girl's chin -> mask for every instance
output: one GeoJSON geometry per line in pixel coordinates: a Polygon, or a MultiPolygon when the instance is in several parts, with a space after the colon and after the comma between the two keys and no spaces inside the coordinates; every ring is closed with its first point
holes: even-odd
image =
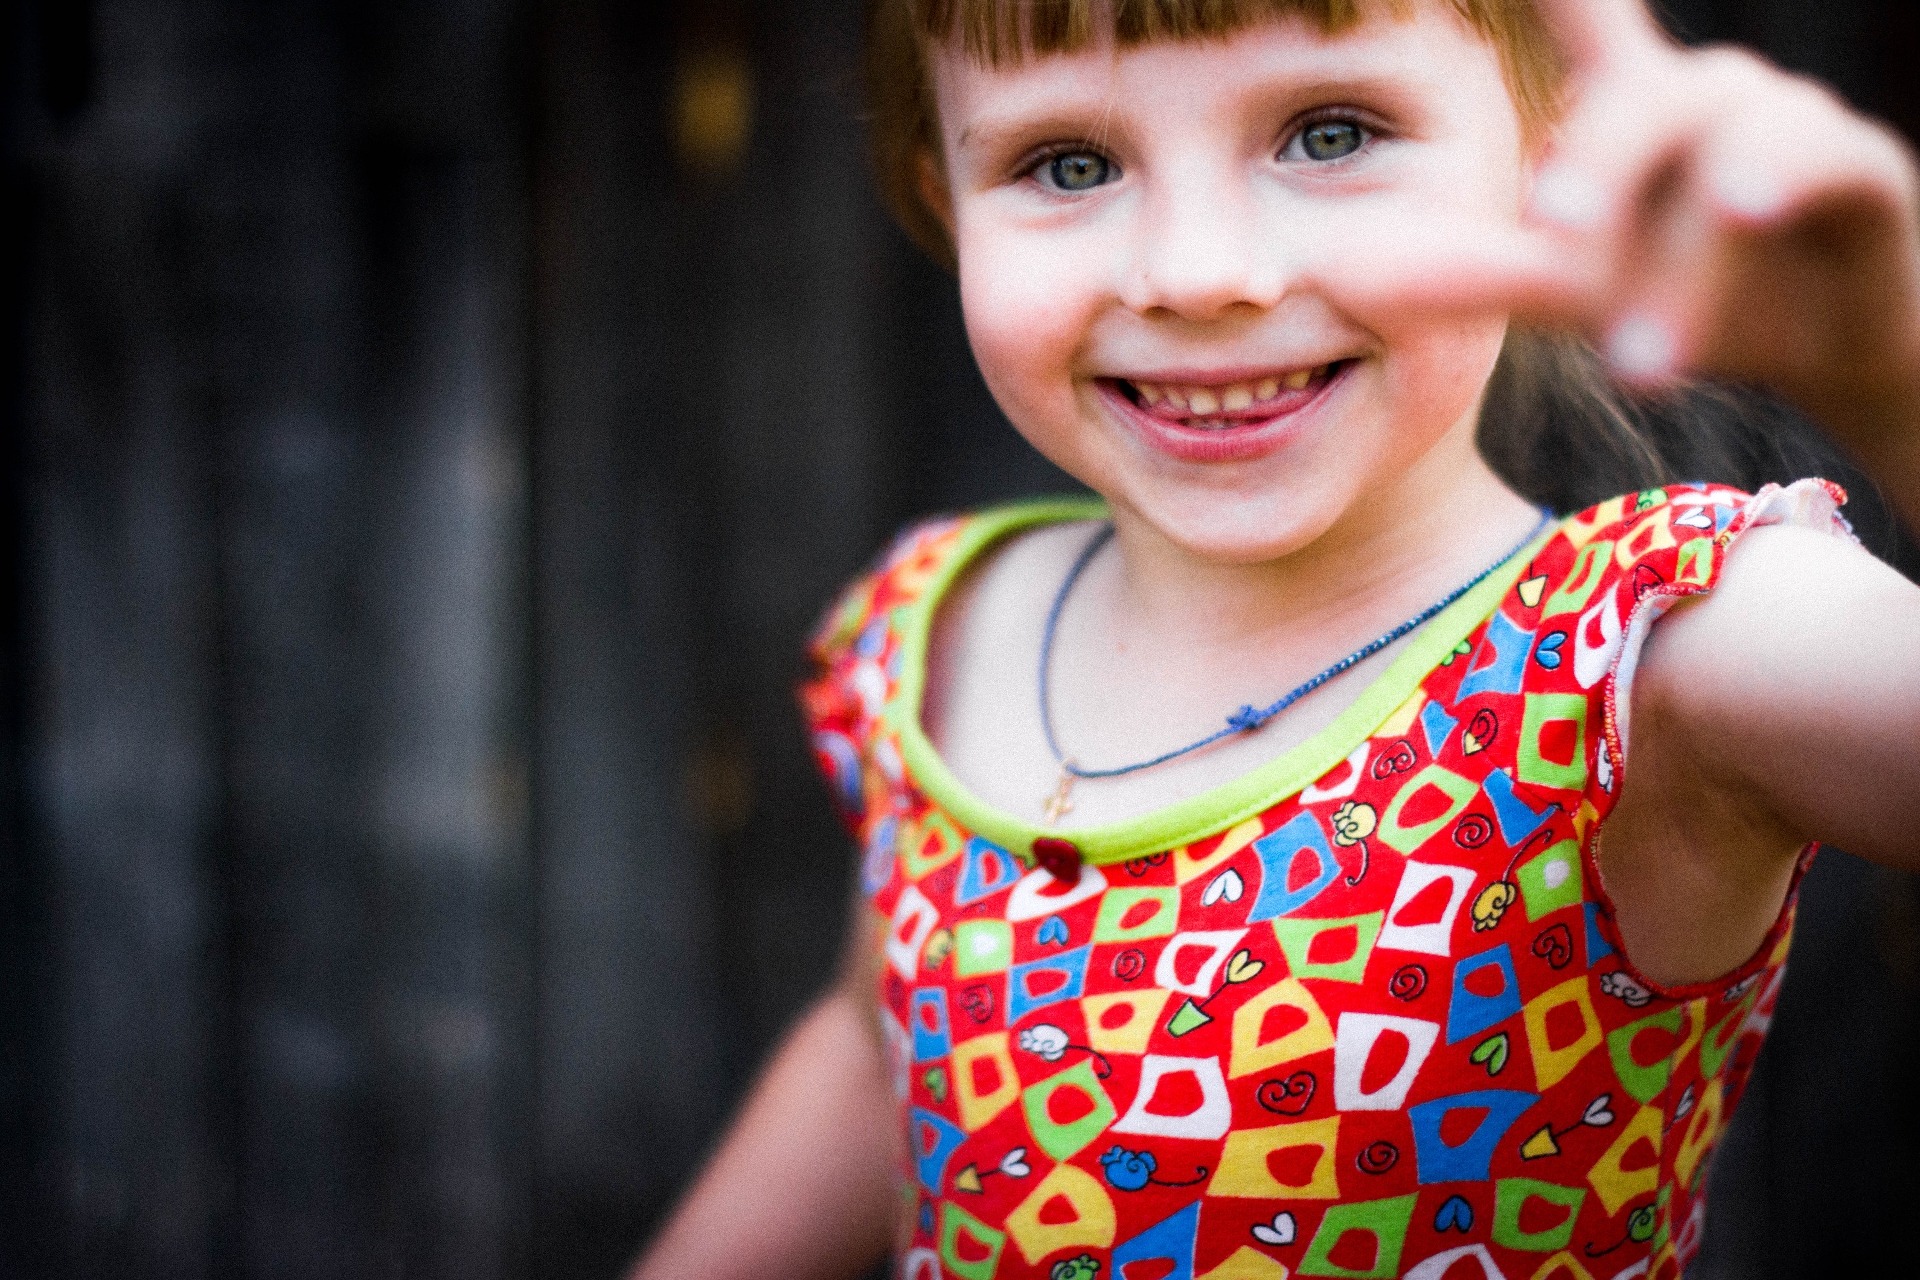
{"type": "Polygon", "coordinates": [[[1249,493],[1146,482],[1113,503],[1118,519],[1141,523],[1159,539],[1194,559],[1221,564],[1249,564],[1275,561],[1307,548],[1337,522],[1351,503],[1344,503],[1326,486],[1313,485],[1303,490],[1284,484],[1249,493]]]}

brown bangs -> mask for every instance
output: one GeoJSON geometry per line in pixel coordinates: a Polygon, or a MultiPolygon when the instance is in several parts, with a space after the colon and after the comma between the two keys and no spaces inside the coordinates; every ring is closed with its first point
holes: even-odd
{"type": "Polygon", "coordinates": [[[967,55],[988,66],[1016,64],[1025,57],[1076,51],[1109,33],[1121,48],[1154,41],[1217,38],[1276,18],[1303,17],[1331,35],[1358,22],[1369,3],[1403,16],[1420,2],[1449,4],[1498,51],[1510,91],[1530,137],[1542,137],[1556,113],[1564,72],[1532,0],[875,0],[870,27],[867,72],[873,149],[882,193],[892,212],[918,244],[950,267],[953,253],[944,229],[921,198],[920,172],[924,157],[938,154],[934,108],[925,68],[928,47],[956,41],[967,55]]]}
{"type": "MultiPolygon", "coordinates": [[[[1109,28],[1120,47],[1160,40],[1180,40],[1220,36],[1278,17],[1303,16],[1331,33],[1357,21],[1360,7],[1356,0],[909,0],[916,11],[918,33],[929,42],[957,39],[968,54],[987,65],[1003,65],[1028,55],[1074,51],[1087,45],[1102,28],[1109,28]]],[[[1406,8],[1410,0],[1384,0],[1397,10],[1406,8]]]]}

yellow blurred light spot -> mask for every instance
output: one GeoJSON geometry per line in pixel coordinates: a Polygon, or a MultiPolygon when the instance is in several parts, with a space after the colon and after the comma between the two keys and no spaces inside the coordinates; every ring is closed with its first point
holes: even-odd
{"type": "Polygon", "coordinates": [[[683,58],[676,83],[676,137],[679,156],[688,168],[711,174],[726,174],[738,167],[751,137],[753,109],[753,84],[751,70],[741,49],[725,45],[702,48],[683,58]]]}

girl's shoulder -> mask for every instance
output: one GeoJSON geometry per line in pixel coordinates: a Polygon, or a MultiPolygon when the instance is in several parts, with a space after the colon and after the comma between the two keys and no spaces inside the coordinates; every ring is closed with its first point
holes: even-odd
{"type": "Polygon", "coordinates": [[[1851,527],[1839,511],[1848,499],[1841,487],[1823,479],[1804,479],[1785,486],[1769,484],[1752,493],[1727,485],[1708,483],[1673,484],[1618,496],[1563,519],[1560,531],[1573,555],[1573,569],[1561,591],[1593,594],[1590,589],[1607,581],[1621,597],[1618,607],[1622,623],[1641,612],[1660,613],[1681,599],[1711,593],[1720,581],[1730,551],[1749,531],[1770,526],[1793,527],[1841,535],[1843,541],[1852,541],[1851,527]]]}
{"type": "Polygon", "coordinates": [[[1846,501],[1845,491],[1826,480],[1806,479],[1784,486],[1769,484],[1752,493],[1722,484],[1694,483],[1667,485],[1614,497],[1564,519],[1545,558],[1553,565],[1545,585],[1536,577],[1530,585],[1546,595],[1545,614],[1579,613],[1582,656],[1609,669],[1619,666],[1623,650],[1630,673],[1633,657],[1650,626],[1679,602],[1708,596],[1719,587],[1731,550],[1754,530],[1775,525],[1835,534],[1850,544],[1853,531],[1839,511],[1846,501]],[[1596,647],[1586,644],[1589,634],[1598,639],[1596,647]]]}
{"type": "Polygon", "coordinates": [[[1712,482],[1690,482],[1656,487],[1615,496],[1562,519],[1561,529],[1576,546],[1611,542],[1621,563],[1646,556],[1656,549],[1704,538],[1728,545],[1748,529],[1781,523],[1851,532],[1838,510],[1848,501],[1844,489],[1824,479],[1804,479],[1785,486],[1769,484],[1754,492],[1712,482]]]}
{"type": "MultiPolygon", "coordinates": [[[[1786,486],[1769,484],[1752,493],[1721,484],[1677,484],[1621,495],[1562,520],[1559,538],[1544,551],[1534,578],[1520,582],[1513,607],[1534,613],[1547,643],[1564,644],[1575,689],[1604,696],[1609,737],[1624,754],[1633,700],[1628,694],[1642,674],[1642,658],[1655,624],[1681,603],[1717,597],[1731,557],[1752,531],[1772,527],[1835,535],[1834,544],[1852,544],[1852,530],[1840,512],[1846,492],[1826,480],[1805,479],[1786,486]]],[[[1666,644],[1661,662],[1683,661],[1694,684],[1710,683],[1715,670],[1743,665],[1733,659],[1738,635],[1762,629],[1742,611],[1734,618],[1718,604],[1692,616],[1706,622],[1717,639],[1704,654],[1666,644]]],[[[1756,560],[1744,549],[1738,553],[1750,574],[1756,560]]],[[[1801,591],[1805,584],[1780,582],[1778,590],[1801,591]]]]}
{"type": "Polygon", "coordinates": [[[863,643],[874,644],[878,628],[905,626],[918,612],[934,610],[963,577],[1021,577],[1037,545],[1064,535],[1069,525],[1103,516],[1105,507],[1095,499],[1069,496],[1042,498],[929,517],[911,523],[896,534],[876,559],[841,590],[808,641],[808,654],[816,666],[829,666],[854,654],[863,643]]]}
{"type": "Polygon", "coordinates": [[[901,723],[918,723],[945,682],[940,655],[953,649],[951,634],[957,628],[1004,645],[1012,639],[993,619],[1017,614],[1009,601],[1037,588],[1046,551],[1079,523],[1104,514],[1103,506],[1083,498],[1037,500],[918,520],[898,533],[869,567],[844,587],[817,625],[808,644],[809,672],[796,691],[819,765],[828,778],[845,819],[858,830],[871,806],[902,777],[901,723]]]}

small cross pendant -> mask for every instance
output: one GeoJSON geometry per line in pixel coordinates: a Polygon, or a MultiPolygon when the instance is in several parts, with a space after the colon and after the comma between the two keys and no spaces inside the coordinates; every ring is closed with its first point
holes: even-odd
{"type": "Polygon", "coordinates": [[[1057,825],[1063,817],[1072,812],[1074,807],[1071,794],[1076,779],[1070,768],[1063,767],[1057,788],[1047,800],[1044,809],[1044,814],[1047,825],[1052,826],[1057,825]]]}

